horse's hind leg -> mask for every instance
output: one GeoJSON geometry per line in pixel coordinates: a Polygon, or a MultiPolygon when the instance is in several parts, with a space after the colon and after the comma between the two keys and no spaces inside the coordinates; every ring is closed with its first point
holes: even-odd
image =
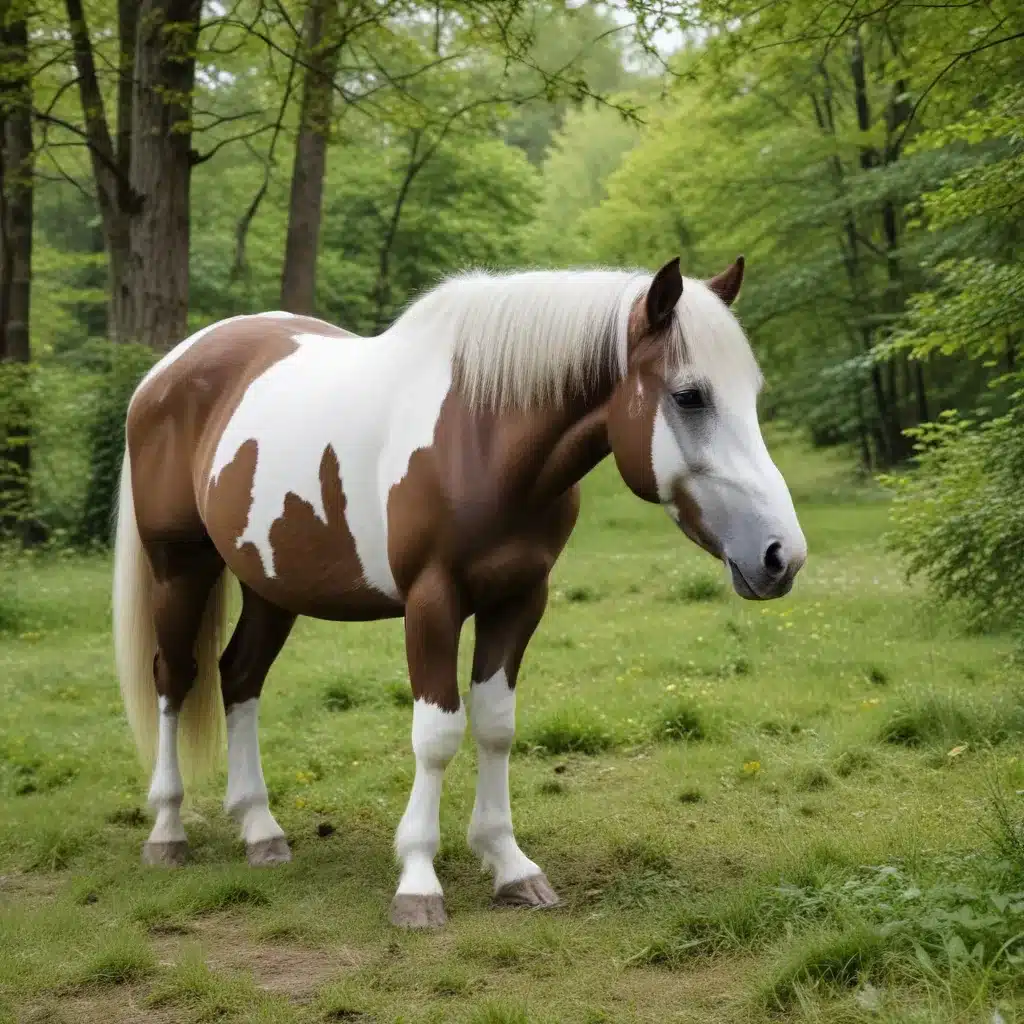
{"type": "Polygon", "coordinates": [[[208,599],[223,569],[223,561],[211,542],[206,540],[197,542],[158,542],[145,544],[154,574],[153,617],[158,642],[153,671],[160,706],[157,755],[148,798],[156,813],[156,822],[143,850],[143,861],[150,864],[178,865],[184,862],[187,852],[187,841],[180,814],[184,791],[178,760],[178,724],[181,708],[197,676],[195,651],[208,599]]]}
{"type": "Polygon", "coordinates": [[[514,836],[509,793],[509,758],[515,730],[516,684],[519,669],[526,647],[543,615],[547,598],[546,580],[527,593],[476,615],[476,637],[470,697],[470,725],[478,750],[478,782],[468,837],[469,846],[494,873],[494,890],[496,903],[540,907],[555,906],[559,901],[540,868],[521,851],[514,836]]]}
{"type": "Polygon", "coordinates": [[[241,615],[231,640],[221,658],[221,683],[227,722],[228,746],[228,778],[225,808],[239,823],[250,866],[265,866],[289,861],[292,857],[283,831],[270,812],[268,793],[262,771],[258,739],[258,709],[260,696],[266,675],[288,636],[296,616],[266,601],[243,584],[243,603],[241,615]]]}

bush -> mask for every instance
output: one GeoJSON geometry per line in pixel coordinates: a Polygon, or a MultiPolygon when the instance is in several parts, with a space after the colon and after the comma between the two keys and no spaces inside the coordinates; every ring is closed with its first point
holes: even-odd
{"type": "Polygon", "coordinates": [[[31,478],[28,470],[33,422],[36,417],[32,388],[34,368],[27,364],[3,362],[0,366],[0,535],[16,535],[31,515],[31,478]]]}
{"type": "Polygon", "coordinates": [[[917,470],[909,475],[884,479],[897,492],[891,514],[890,547],[905,558],[909,577],[921,576],[936,599],[961,611],[970,627],[977,629],[1008,626],[1019,629],[1024,619],[1024,590],[1020,586],[1020,552],[1024,544],[1024,505],[1019,498],[1024,491],[1024,392],[1016,392],[1011,412],[980,424],[950,412],[934,423],[915,429],[917,470]]]}
{"type": "Polygon", "coordinates": [[[117,499],[120,469],[124,451],[125,420],[130,399],[142,376],[154,363],[153,351],[141,345],[107,345],[104,370],[98,390],[96,410],[88,434],[89,466],[88,483],[76,539],[81,543],[97,543],[108,546],[112,539],[112,521],[117,499]]]}
{"type": "Polygon", "coordinates": [[[662,711],[654,727],[653,734],[655,739],[673,741],[700,741],[708,738],[709,728],[702,710],[688,701],[684,700],[662,711]]]}

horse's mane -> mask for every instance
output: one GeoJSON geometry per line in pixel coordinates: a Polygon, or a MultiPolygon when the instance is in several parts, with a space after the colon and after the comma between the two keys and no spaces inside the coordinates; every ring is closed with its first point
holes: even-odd
{"type": "MultiPolygon", "coordinates": [[[[393,332],[423,331],[425,344],[448,346],[454,360],[456,388],[473,407],[527,409],[543,402],[561,404],[569,394],[578,393],[610,369],[615,380],[625,373],[628,318],[634,302],[646,292],[652,278],[648,273],[618,270],[562,270],[493,274],[476,271],[450,277],[409,306],[392,327],[393,332]]],[[[729,310],[701,282],[686,278],[669,342],[668,365],[674,368],[687,363],[706,376],[721,364],[722,346],[735,352],[737,337],[749,363],[757,370],[742,331],[729,310]],[[718,349],[713,360],[708,346],[718,349]]]]}

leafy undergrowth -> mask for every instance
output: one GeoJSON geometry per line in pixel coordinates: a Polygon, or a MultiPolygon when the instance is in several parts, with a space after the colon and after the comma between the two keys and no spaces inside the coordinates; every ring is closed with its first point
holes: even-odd
{"type": "Polygon", "coordinates": [[[993,844],[965,857],[854,866],[833,853],[709,902],[703,909],[686,910],[663,935],[632,954],[628,963],[681,970],[699,960],[751,951],[769,955],[770,964],[753,1000],[766,1009],[781,1011],[800,1004],[811,992],[836,994],[846,989],[872,993],[869,1003],[895,987],[935,984],[960,993],[968,1004],[981,993],[995,997],[1018,992],[1024,979],[1024,814],[1015,817],[1001,792],[995,794],[983,827],[993,844]]]}

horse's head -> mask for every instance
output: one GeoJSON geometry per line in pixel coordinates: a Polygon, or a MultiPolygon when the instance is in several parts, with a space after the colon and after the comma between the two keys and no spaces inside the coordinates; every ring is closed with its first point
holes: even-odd
{"type": "Polygon", "coordinates": [[[756,411],[761,375],[742,328],[728,308],[740,290],[744,267],[742,258],[707,283],[682,278],[677,257],[662,267],[632,309],[627,330],[624,377],[616,387],[608,407],[608,435],[617,465],[626,484],[641,498],[662,504],[688,537],[729,566],[735,591],[749,600],[785,596],[807,556],[806,542],[786,483],[765,447],[756,411]]]}

